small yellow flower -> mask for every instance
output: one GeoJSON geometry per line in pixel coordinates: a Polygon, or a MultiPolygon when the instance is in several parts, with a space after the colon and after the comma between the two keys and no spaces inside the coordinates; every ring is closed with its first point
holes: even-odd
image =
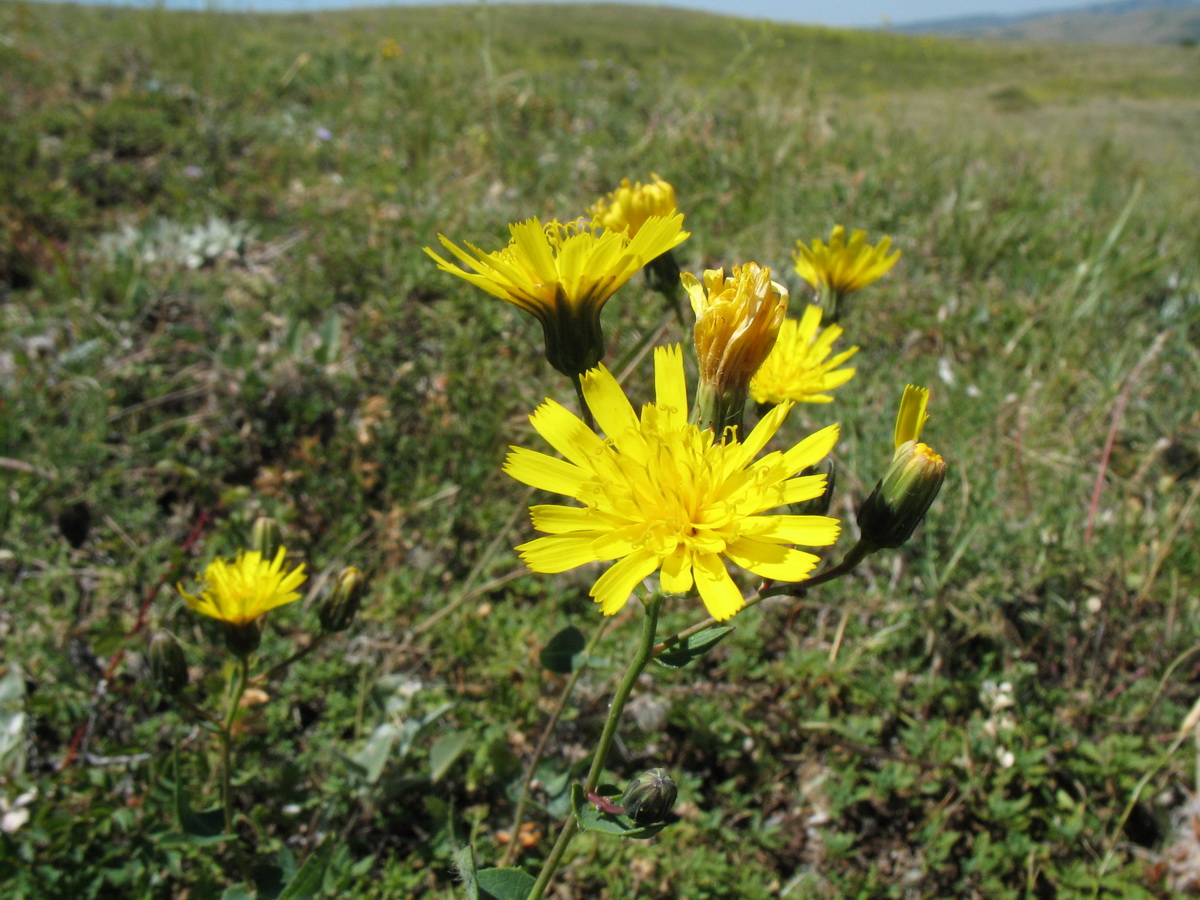
{"type": "Polygon", "coordinates": [[[721,435],[728,426],[740,427],[744,404],[752,377],[770,353],[787,310],[788,294],[786,287],[771,280],[771,270],[753,263],[733,267],[731,276],[726,277],[723,269],[706,270],[703,283],[690,273],[683,273],[681,279],[696,315],[694,334],[700,372],[697,398],[699,423],[721,435]]]}
{"type": "Polygon", "coordinates": [[[636,234],[650,217],[669,217],[677,211],[674,187],[656,174],[652,174],[652,181],[644,186],[640,181],[632,185],[628,178],[622,179],[620,186],[592,205],[587,213],[594,223],[613,231],[626,231],[632,236],[636,234]]]}
{"type": "Polygon", "coordinates": [[[255,620],[271,609],[293,602],[301,596],[296,590],[306,579],[303,563],[286,574],[283,570],[287,550],[280,546],[272,562],[267,562],[258,551],[242,551],[232,565],[218,558],[205,568],[203,588],[198,596],[189,594],[178,584],[178,589],[190,608],[202,614],[232,625],[245,625],[255,620]]]}
{"type": "Polygon", "coordinates": [[[442,270],[455,275],[535,316],[543,326],[547,360],[561,373],[573,378],[597,364],[604,354],[604,339],[599,317],[605,302],[643,266],[689,237],[682,229],[682,214],[648,218],[635,236],[577,222],[565,224],[553,221],[544,226],[537,218],[509,226],[512,238],[508,247],[490,254],[468,243],[469,253],[439,234],[442,245],[471,271],[447,261],[429,248],[424,248],[442,270]]]}
{"type": "Polygon", "coordinates": [[[827,546],[837,541],[838,520],[824,516],[762,515],[767,511],[822,495],[825,476],[795,476],[827,456],[837,439],[837,425],[826,427],[785,452],[772,452],[754,461],[785,419],[792,404],[781,404],[761,419],[744,441],[716,441],[712,433],[687,422],[687,395],[682,354],[678,345],[655,350],[656,402],[644,405],[639,418],[614,377],[602,366],[582,376],[582,393],[607,441],[560,404],[548,399],[530,418],[534,428],[565,460],[526,448],[512,447],[503,470],[520,482],[576,499],[582,506],[541,505],[531,508],[533,526],[547,535],[517,547],[531,571],[556,574],[595,561],[616,561],[594,584],[590,593],[606,616],[618,612],[641,581],[658,570],[662,590],[676,595],[696,589],[711,616],[725,621],[745,605],[742,595],[726,568],[725,559],[765,579],[798,582],[817,564],[818,557],[788,545],[827,546]]]}
{"type": "Polygon", "coordinates": [[[894,432],[894,455],[886,473],[858,511],[857,518],[863,543],[873,548],[897,548],[906,542],[923,519],[943,484],[947,467],[942,457],[926,444],[918,440],[928,416],[926,411],[929,395],[928,389],[907,385],[903,394],[894,432]]]}
{"type": "Polygon", "coordinates": [[[819,239],[813,240],[811,248],[799,241],[794,255],[795,271],[816,290],[819,301],[825,309],[827,321],[836,322],[839,302],[845,296],[874,282],[889,271],[900,257],[900,250],[889,255],[891,240],[885,236],[876,247],[866,244],[866,232],[859,230],[853,231],[847,244],[845,228],[838,224],[833,229],[827,246],[819,239]]]}
{"type": "Polygon", "coordinates": [[[800,402],[827,403],[833,399],[827,392],[849,381],[857,371],[853,368],[838,368],[859,350],[856,346],[829,358],[834,343],[844,331],[839,325],[832,325],[822,330],[820,324],[822,315],[820,307],[809,304],[800,320],[786,318],[781,325],[775,346],[750,383],[750,394],[756,402],[774,404],[789,400],[800,402]]]}

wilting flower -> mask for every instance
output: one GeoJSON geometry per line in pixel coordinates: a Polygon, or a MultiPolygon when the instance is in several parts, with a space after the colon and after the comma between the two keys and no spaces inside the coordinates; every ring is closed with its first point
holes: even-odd
{"type": "Polygon", "coordinates": [[[832,397],[827,392],[845,383],[852,378],[856,370],[852,368],[838,368],[859,350],[856,346],[829,358],[833,344],[844,330],[836,324],[820,329],[821,307],[809,304],[800,320],[788,318],[781,324],[775,346],[751,381],[750,394],[757,403],[778,403],[787,400],[818,403],[832,402],[832,397]]]}
{"type": "Polygon", "coordinates": [[[179,584],[178,589],[191,609],[231,625],[239,626],[251,623],[269,610],[292,602],[300,597],[297,589],[306,579],[303,563],[289,572],[284,571],[286,549],[280,546],[272,562],[267,562],[259,551],[240,552],[234,563],[230,565],[218,557],[205,568],[203,589],[196,595],[188,594],[179,584]]]}
{"type": "Polygon", "coordinates": [[[665,217],[648,217],[635,236],[577,222],[565,224],[553,221],[544,226],[537,218],[509,226],[512,238],[507,248],[489,254],[468,243],[470,254],[440,234],[439,241],[459,261],[469,267],[470,272],[442,258],[430,248],[424,248],[443,271],[452,273],[534,315],[543,325],[547,359],[555,369],[573,378],[600,362],[605,348],[599,317],[605,302],[644,265],[689,237],[683,230],[681,214],[665,217]]]}
{"type": "Polygon", "coordinates": [[[819,558],[788,545],[827,546],[837,541],[838,520],[822,516],[762,515],[766,511],[821,495],[825,476],[793,476],[828,455],[839,433],[836,424],[815,433],[786,452],[773,452],[753,461],[785,420],[791,404],[782,404],[763,417],[744,441],[715,439],[714,434],[687,422],[687,396],[682,353],[678,345],[655,350],[656,402],[644,405],[639,418],[614,377],[602,366],[582,376],[582,394],[608,440],[601,438],[562,405],[548,399],[530,418],[534,427],[565,459],[513,446],[503,469],[521,483],[574,498],[583,506],[542,505],[531,508],[533,527],[547,534],[516,548],[532,571],[556,574],[591,562],[615,560],[589,591],[605,615],[616,614],[642,580],[659,570],[661,587],[666,593],[683,594],[695,587],[712,617],[727,620],[745,604],[741,593],[726,568],[725,559],[763,578],[792,582],[804,578],[819,558]]]}
{"type": "Polygon", "coordinates": [[[945,477],[947,467],[942,457],[926,444],[919,442],[920,434],[928,417],[926,410],[929,394],[927,389],[908,385],[905,389],[897,418],[894,437],[895,451],[889,468],[872,493],[858,510],[857,520],[860,527],[863,542],[875,548],[896,548],[906,542],[920,523],[939,492],[945,477]]]}
{"type": "Polygon", "coordinates": [[[620,186],[592,205],[587,214],[595,224],[613,231],[625,231],[635,236],[650,217],[671,217],[677,210],[674,187],[656,174],[652,174],[652,181],[644,186],[640,181],[632,185],[628,178],[622,179],[620,186]]]}
{"type": "Polygon", "coordinates": [[[837,225],[833,229],[827,246],[819,239],[813,239],[811,248],[799,241],[794,255],[795,271],[816,290],[819,302],[825,311],[827,321],[836,322],[840,300],[849,294],[873,283],[889,271],[900,257],[900,250],[889,255],[891,240],[886,236],[874,247],[866,243],[866,232],[854,229],[847,244],[844,226],[837,225]]]}
{"type": "Polygon", "coordinates": [[[786,287],[771,280],[771,270],[753,263],[733,267],[731,276],[726,277],[723,269],[706,270],[703,284],[690,273],[684,273],[681,277],[696,316],[694,333],[700,373],[697,395],[697,419],[701,426],[711,428],[721,435],[728,426],[740,427],[745,400],[752,377],[770,353],[787,310],[788,294],[786,287]]]}

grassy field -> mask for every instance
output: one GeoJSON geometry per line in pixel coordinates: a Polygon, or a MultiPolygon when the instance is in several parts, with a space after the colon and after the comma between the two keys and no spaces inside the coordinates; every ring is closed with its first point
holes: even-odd
{"type": "MultiPolygon", "coordinates": [[[[436,268],[421,250],[439,234],[497,249],[510,223],[536,215],[572,219],[620,180],[658,173],[675,185],[691,238],[674,252],[686,271],[757,260],[805,295],[789,261],[796,240],[827,236],[835,222],[891,237],[904,254],[893,273],[855,297],[844,323],[859,372],[830,405],[796,410],[789,438],[839,420],[837,514],[846,528],[888,459],[896,401],[906,380],[933,388],[929,438],[951,465],[945,488],[913,542],[802,598],[772,599],[732,620],[737,632],[692,667],[644,675],[609,767],[615,782],[660,764],[681,788],[672,823],[650,842],[580,835],[548,897],[1164,897],[1200,886],[1194,738],[1183,720],[1200,694],[1200,556],[1193,505],[1200,490],[1200,203],[1200,52],[1195,48],[995,45],[773,25],[662,9],[611,6],[426,8],[270,16],[9,3],[0,8],[0,635],[0,882],[11,897],[269,897],[306,860],[313,883],[290,896],[461,897],[451,860],[466,843],[484,867],[507,851],[516,793],[566,678],[542,667],[539,652],[567,625],[592,636],[602,620],[586,593],[598,572],[530,575],[510,548],[530,538],[527,489],[499,471],[508,444],[538,446],[526,416],[547,396],[574,403],[569,386],[545,363],[535,322],[436,268]],[[275,663],[312,640],[321,587],[349,563],[369,574],[372,590],[356,623],[270,682],[240,721],[232,790],[239,841],[216,838],[203,813],[221,802],[216,741],[151,686],[145,648],[153,630],[174,630],[189,656],[196,704],[217,705],[229,670],[217,627],[188,610],[173,585],[194,585],[206,562],[244,548],[255,516],[273,515],[312,575],[310,596],[272,613],[260,656],[275,663]]],[[[609,623],[548,746],[517,864],[536,874],[563,812],[562,779],[592,747],[638,626],[631,608],[609,623]]],[[[635,278],[608,304],[604,319],[613,369],[665,321],[662,302],[635,278]]],[[[636,404],[651,397],[650,361],[636,355],[623,385],[636,404]]],[[[663,614],[670,631],[700,619],[699,604],[675,602],[663,614]]]]}

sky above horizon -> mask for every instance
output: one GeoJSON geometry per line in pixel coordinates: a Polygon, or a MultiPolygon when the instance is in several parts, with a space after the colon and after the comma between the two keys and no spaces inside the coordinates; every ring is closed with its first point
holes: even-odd
{"type": "MultiPolygon", "coordinates": [[[[1098,0],[843,0],[837,4],[823,0],[644,0],[641,5],[670,6],[737,16],[744,18],[844,27],[872,27],[980,15],[1007,16],[1094,6],[1098,0]]],[[[191,9],[215,7],[222,10],[289,11],[307,11],[364,6],[444,5],[448,0],[215,0],[164,0],[167,8],[191,9]]],[[[118,0],[118,5],[155,6],[154,0],[118,0]]],[[[560,2],[606,2],[606,0],[556,0],[560,2]]],[[[459,0],[475,6],[480,0],[459,0]]],[[[510,0],[487,0],[492,3],[502,3],[510,0]]]]}

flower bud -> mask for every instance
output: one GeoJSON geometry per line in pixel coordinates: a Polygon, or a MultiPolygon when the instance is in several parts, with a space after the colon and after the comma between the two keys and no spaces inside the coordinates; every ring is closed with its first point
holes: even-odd
{"type": "Polygon", "coordinates": [[[664,769],[656,768],[647,771],[630,782],[621,798],[621,805],[625,808],[625,812],[637,825],[644,826],[655,824],[664,820],[674,806],[677,796],[677,788],[673,780],[664,769]]]}
{"type": "Polygon", "coordinates": [[[857,518],[863,541],[877,548],[898,548],[907,541],[923,518],[941,488],[946,472],[946,465],[942,457],[925,444],[909,440],[897,449],[887,472],[858,511],[857,518]]]}
{"type": "Polygon", "coordinates": [[[274,559],[279,548],[282,544],[282,535],[281,530],[276,520],[270,517],[258,517],[252,525],[250,549],[258,551],[264,560],[274,559]]]}
{"type": "Polygon", "coordinates": [[[732,267],[732,275],[726,276],[724,269],[705,270],[703,282],[690,273],[681,275],[681,282],[689,295],[696,318],[694,336],[700,372],[692,420],[701,427],[711,429],[718,439],[723,439],[728,428],[735,427],[740,435],[744,406],[751,380],[774,346],[788,306],[788,292],[785,286],[771,280],[771,269],[752,263],[732,267]]]}
{"type": "Polygon", "coordinates": [[[822,465],[809,467],[799,473],[801,477],[826,474],[826,484],[824,493],[817,497],[787,505],[788,510],[792,515],[826,516],[832,504],[836,482],[836,465],[832,459],[826,459],[822,465]]]}
{"type": "Polygon", "coordinates": [[[178,641],[172,633],[164,631],[156,633],[151,640],[149,648],[149,661],[152,675],[157,686],[163,693],[173,696],[182,691],[189,683],[189,675],[186,660],[182,649],[178,641]]]}
{"type": "Polygon", "coordinates": [[[319,620],[323,631],[331,633],[343,631],[353,622],[367,588],[367,581],[356,567],[350,566],[341,572],[334,587],[328,594],[318,610],[319,620]]]}

